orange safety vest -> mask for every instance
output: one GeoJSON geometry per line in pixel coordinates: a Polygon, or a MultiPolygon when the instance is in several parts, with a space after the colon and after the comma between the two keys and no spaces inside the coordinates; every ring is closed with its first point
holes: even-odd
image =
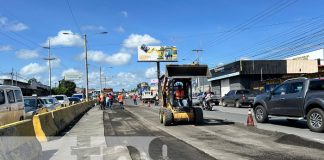
{"type": "Polygon", "coordinates": [[[184,95],[184,91],[182,90],[176,90],[176,99],[183,99],[184,95]]]}

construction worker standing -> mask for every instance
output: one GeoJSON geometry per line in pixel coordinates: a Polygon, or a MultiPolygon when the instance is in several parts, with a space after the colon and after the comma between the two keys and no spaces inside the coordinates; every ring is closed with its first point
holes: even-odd
{"type": "Polygon", "coordinates": [[[100,96],[100,109],[103,110],[104,108],[105,103],[104,105],[104,103],[105,99],[104,94],[101,93],[100,96]]]}
{"type": "Polygon", "coordinates": [[[176,99],[179,105],[179,106],[183,106],[183,102],[182,101],[184,98],[184,90],[183,90],[181,85],[178,85],[176,92],[176,99]]]}
{"type": "Polygon", "coordinates": [[[117,98],[119,103],[119,107],[120,109],[124,109],[123,105],[124,99],[122,93],[119,93],[118,97],[117,98]]]}

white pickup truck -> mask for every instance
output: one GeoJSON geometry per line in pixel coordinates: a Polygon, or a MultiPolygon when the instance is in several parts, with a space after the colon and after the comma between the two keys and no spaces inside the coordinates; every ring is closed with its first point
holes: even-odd
{"type": "Polygon", "coordinates": [[[146,91],[144,91],[143,93],[142,91],[141,100],[145,102],[144,103],[150,102],[154,102],[155,100],[155,96],[158,94],[156,92],[146,91]]]}

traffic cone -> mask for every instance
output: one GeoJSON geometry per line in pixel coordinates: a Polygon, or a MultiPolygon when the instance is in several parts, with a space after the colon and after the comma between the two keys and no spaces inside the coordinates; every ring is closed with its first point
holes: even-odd
{"type": "Polygon", "coordinates": [[[248,114],[247,122],[247,126],[255,126],[254,123],[251,111],[251,109],[249,109],[248,114]]]}
{"type": "Polygon", "coordinates": [[[148,101],[148,107],[152,107],[150,105],[150,101],[148,101]]]}

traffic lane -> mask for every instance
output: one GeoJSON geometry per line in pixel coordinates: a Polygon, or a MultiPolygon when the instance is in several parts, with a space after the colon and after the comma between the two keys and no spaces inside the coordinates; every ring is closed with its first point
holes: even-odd
{"type": "Polygon", "coordinates": [[[324,148],[324,144],[317,143],[312,141],[308,141],[296,136],[277,132],[272,132],[258,129],[254,127],[247,127],[243,125],[238,125],[225,121],[212,118],[205,118],[205,124],[202,126],[196,126],[186,123],[177,124],[173,126],[164,127],[160,122],[159,124],[157,107],[146,107],[130,106],[126,109],[128,110],[139,118],[145,124],[154,126],[180,139],[218,159],[295,159],[321,159],[324,155],[322,148],[324,148]]]}
{"type": "MultiPolygon", "coordinates": [[[[293,134],[298,136],[316,141],[322,143],[324,143],[324,133],[318,133],[310,131],[308,128],[305,120],[291,121],[287,120],[286,118],[280,117],[271,117],[268,123],[258,123],[254,120],[256,127],[261,129],[273,131],[281,132],[289,134],[293,134]]],[[[218,117],[216,118],[227,120],[244,124],[246,124],[247,118],[247,111],[244,115],[243,113],[245,108],[232,108],[230,109],[226,107],[224,110],[222,106],[214,106],[213,111],[204,111],[204,116],[213,118],[218,117]],[[235,113],[230,113],[233,112],[235,113]]]]}
{"type": "MultiPolygon", "coordinates": [[[[112,137],[116,137],[119,139],[130,140],[134,140],[134,138],[140,138],[136,140],[146,141],[148,138],[155,137],[149,144],[148,151],[148,155],[153,159],[186,159],[190,160],[203,159],[210,160],[215,159],[186,143],[164,132],[153,126],[148,126],[143,124],[136,118],[126,110],[115,109],[114,111],[109,111],[111,110],[104,111],[104,133],[106,137],[106,142],[108,146],[110,145],[109,138],[111,141],[112,137]]],[[[140,154],[138,148],[132,146],[128,146],[130,154],[133,159],[140,159],[140,154]]]]}

